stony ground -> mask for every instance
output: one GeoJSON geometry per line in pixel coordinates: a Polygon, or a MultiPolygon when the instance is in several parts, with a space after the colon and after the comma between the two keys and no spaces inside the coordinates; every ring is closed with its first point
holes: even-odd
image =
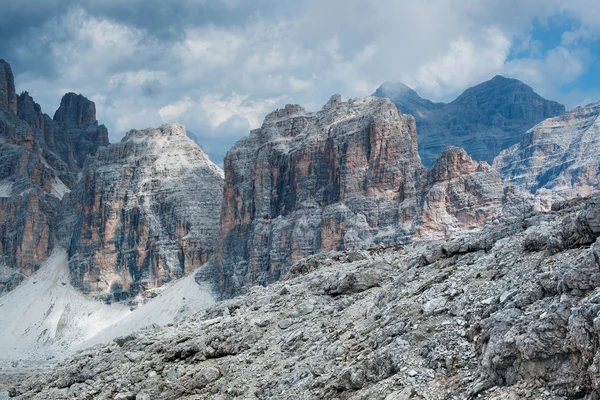
{"type": "Polygon", "coordinates": [[[146,330],[85,351],[58,367],[54,372],[29,378],[12,388],[9,395],[22,399],[248,399],[521,399],[599,399],[600,355],[597,351],[600,326],[600,271],[598,262],[600,251],[600,197],[564,204],[547,213],[532,214],[507,223],[489,226],[480,233],[442,241],[418,241],[408,246],[324,254],[308,258],[295,265],[282,281],[266,287],[256,287],[243,296],[219,303],[177,325],[146,330]]]}

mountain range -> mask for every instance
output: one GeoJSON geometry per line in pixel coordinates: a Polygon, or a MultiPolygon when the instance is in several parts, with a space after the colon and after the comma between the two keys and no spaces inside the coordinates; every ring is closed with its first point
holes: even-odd
{"type": "MultiPolygon", "coordinates": [[[[181,124],[129,131],[119,143],[109,144],[107,128],[97,122],[95,104],[80,94],[66,93],[52,119],[26,92],[17,95],[10,65],[0,59],[0,294],[0,336],[9,337],[0,365],[51,366],[89,345],[107,344],[63,364],[59,373],[17,384],[10,394],[27,398],[187,398],[219,392],[224,399],[253,392],[256,398],[297,398],[301,386],[313,394],[307,397],[374,398],[379,384],[383,398],[421,398],[428,384],[459,375],[451,396],[479,395],[495,386],[510,387],[520,394],[518,384],[541,377],[548,383],[562,369],[593,371],[594,339],[581,333],[595,324],[572,309],[592,310],[597,283],[598,198],[591,196],[600,189],[598,103],[565,112],[563,105],[543,99],[518,80],[497,77],[467,90],[450,104],[433,103],[402,84],[383,84],[373,96],[344,100],[336,94],[317,112],[294,104],[269,112],[260,127],[238,141],[224,158],[223,170],[212,162],[181,124]],[[247,387],[242,378],[252,356],[257,358],[256,370],[265,375],[267,357],[284,357],[275,369],[295,390],[281,396],[282,386],[258,379],[257,387],[247,387]],[[284,369],[284,363],[304,360],[298,376],[284,369]],[[112,366],[125,364],[134,378],[129,380],[112,366]],[[494,335],[515,338],[511,343],[497,342],[494,335]],[[325,360],[332,375],[318,368],[325,360]],[[410,380],[414,393],[400,384],[410,380]],[[570,258],[578,261],[573,269],[568,268],[570,258]],[[548,317],[546,329],[536,324],[548,317]]],[[[568,382],[591,394],[591,379],[574,377],[568,382]]]]}
{"type": "Polygon", "coordinates": [[[386,82],[375,91],[374,96],[390,98],[398,109],[415,117],[417,124],[420,156],[424,166],[430,166],[445,147],[450,145],[462,147],[477,161],[485,161],[491,164],[496,156],[503,150],[519,142],[526,131],[543,120],[564,114],[566,108],[557,102],[546,100],[533,91],[533,89],[520,81],[500,76],[496,76],[490,80],[468,89],[450,103],[435,103],[421,97],[413,90],[401,83],[386,82]]]}

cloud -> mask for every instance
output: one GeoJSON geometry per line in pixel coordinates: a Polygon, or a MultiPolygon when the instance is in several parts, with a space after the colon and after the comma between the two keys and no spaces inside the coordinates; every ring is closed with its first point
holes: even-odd
{"type": "Polygon", "coordinates": [[[575,95],[561,91],[560,86],[577,81],[591,69],[599,56],[588,49],[600,36],[600,5],[591,0],[433,0],[426,2],[387,0],[368,2],[361,0],[299,0],[291,3],[272,0],[175,0],[167,2],[160,0],[24,0],[19,3],[11,0],[0,16],[0,56],[13,64],[19,90],[29,90],[47,113],[52,114],[64,92],[73,90],[96,100],[99,119],[109,127],[113,142],[131,128],[143,128],[169,121],[182,122],[213,150],[223,154],[235,139],[260,125],[265,114],[288,103],[300,103],[308,109],[318,110],[334,92],[347,98],[370,94],[384,81],[402,80],[432,100],[446,100],[467,88],[499,73],[522,79],[542,94],[573,104],[598,92],[597,88],[575,95]],[[534,18],[546,26],[565,16],[575,22],[565,29],[559,44],[549,50],[532,35],[534,18]]]}
{"type": "Polygon", "coordinates": [[[407,83],[418,89],[422,89],[426,92],[433,93],[435,97],[441,97],[448,93],[462,89],[475,82],[479,82],[502,70],[511,47],[511,42],[498,28],[492,27],[485,30],[478,35],[479,41],[460,37],[450,43],[448,52],[440,57],[418,68],[413,78],[407,76],[407,83]]]}

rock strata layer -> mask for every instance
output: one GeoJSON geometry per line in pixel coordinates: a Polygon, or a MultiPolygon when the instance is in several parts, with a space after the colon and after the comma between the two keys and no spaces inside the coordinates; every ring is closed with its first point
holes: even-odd
{"type": "Polygon", "coordinates": [[[600,190],[600,107],[600,102],[583,107],[579,107],[562,116],[545,120],[526,132],[519,143],[501,152],[494,162],[494,166],[501,174],[506,183],[523,187],[532,192],[555,198],[570,198],[578,195],[585,196],[600,190]]]}
{"type": "MultiPolygon", "coordinates": [[[[78,160],[82,160],[93,153],[97,147],[80,146],[71,139],[80,127],[76,125],[64,125],[43,114],[39,105],[25,92],[18,96],[16,94],[13,75],[9,64],[0,59],[0,285],[0,293],[13,287],[36,270],[48,256],[54,246],[57,222],[56,218],[60,211],[60,200],[73,186],[80,170],[78,160]]],[[[107,141],[106,127],[98,126],[94,112],[89,112],[87,118],[86,133],[79,136],[99,138],[98,146],[107,141]]],[[[94,104],[80,95],[79,100],[93,111],[94,104]]]]}
{"type": "Polygon", "coordinates": [[[168,124],[155,129],[131,130],[120,143],[100,148],[95,157],[86,163],[81,179],[68,199],[73,216],[64,218],[67,223],[62,229],[68,234],[72,232],[69,248],[71,277],[73,283],[86,292],[104,296],[109,299],[121,300],[159,286],[173,279],[182,277],[205,263],[216,244],[223,186],[222,171],[214,165],[196,144],[186,137],[185,127],[175,124],[168,124]]]}
{"type": "Polygon", "coordinates": [[[219,274],[222,293],[227,296],[238,293],[243,287],[257,283],[263,284],[277,280],[294,261],[321,251],[339,250],[405,242],[410,235],[446,235],[458,230],[478,227],[493,218],[504,197],[502,181],[497,173],[485,163],[476,163],[460,148],[448,148],[439,158],[432,170],[423,169],[418,153],[414,117],[400,113],[388,99],[369,97],[342,102],[339,96],[334,96],[319,112],[308,112],[298,105],[289,105],[268,115],[260,129],[251,132],[250,136],[241,140],[230,150],[225,159],[225,186],[220,238],[215,264],[219,274]]]}

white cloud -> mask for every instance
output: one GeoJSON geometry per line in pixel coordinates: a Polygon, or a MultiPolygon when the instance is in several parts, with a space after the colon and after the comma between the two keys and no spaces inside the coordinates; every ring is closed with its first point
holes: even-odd
{"type": "Polygon", "coordinates": [[[498,28],[492,27],[478,35],[481,39],[477,42],[473,40],[460,37],[450,43],[448,52],[442,56],[417,68],[413,78],[407,77],[408,83],[413,85],[417,89],[421,89],[425,92],[434,94],[438,98],[443,96],[449,92],[453,92],[486,79],[502,69],[510,50],[511,42],[498,28]]]}
{"type": "MultiPolygon", "coordinates": [[[[186,124],[190,130],[206,138],[240,136],[243,129],[260,126],[263,116],[274,108],[289,103],[299,103],[309,109],[319,109],[334,92],[347,98],[371,93],[384,81],[401,80],[418,90],[421,95],[435,100],[444,99],[499,73],[520,78],[545,95],[558,97],[557,85],[574,81],[589,68],[591,55],[585,51],[585,42],[600,37],[600,5],[596,0],[432,0],[425,2],[394,0],[367,2],[360,0],[300,0],[293,2],[263,0],[257,3],[255,12],[233,22],[222,22],[217,18],[197,24],[158,26],[155,31],[175,32],[166,39],[123,18],[90,13],[82,5],[69,9],[38,27],[14,44],[24,59],[41,50],[23,43],[48,43],[50,51],[44,60],[56,74],[39,74],[37,69],[27,70],[17,76],[19,88],[30,91],[49,114],[55,109],[62,94],[68,90],[82,93],[96,101],[100,121],[108,125],[113,141],[131,128],[141,128],[173,120],[186,124]],[[557,14],[566,13],[580,22],[576,31],[564,33],[561,45],[543,55],[540,44],[531,39],[532,18],[548,21],[557,14]]],[[[227,0],[225,11],[233,13],[247,4],[239,0],[227,0]]]]}
{"type": "Polygon", "coordinates": [[[178,120],[181,116],[189,110],[192,105],[192,103],[189,98],[184,98],[183,100],[166,106],[162,107],[158,112],[163,122],[174,122],[178,120]]]}

